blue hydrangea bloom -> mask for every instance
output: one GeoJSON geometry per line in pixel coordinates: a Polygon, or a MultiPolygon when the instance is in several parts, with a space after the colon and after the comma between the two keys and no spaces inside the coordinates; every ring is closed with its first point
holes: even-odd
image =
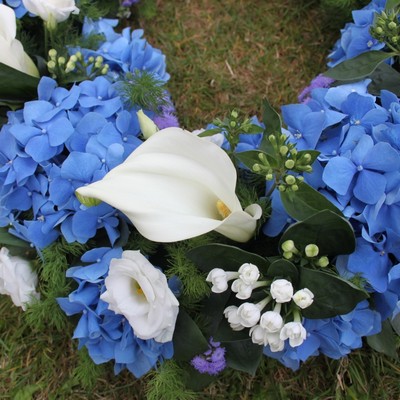
{"type": "MultiPolygon", "coordinates": [[[[68,89],[57,87],[55,80],[43,76],[38,87],[38,99],[25,104],[23,110],[8,113],[8,124],[3,125],[0,132],[0,226],[10,226],[9,232],[29,242],[38,249],[48,246],[62,234],[67,241],[85,243],[100,230],[105,230],[112,245],[119,236],[119,225],[125,217],[105,203],[88,209],[78,201],[74,193],[77,188],[100,179],[110,170],[124,161],[143,141],[139,138],[140,128],[135,109],[127,109],[113,83],[104,77],[99,77],[91,81],[85,81],[68,89]],[[23,212],[31,210],[33,214],[23,212]]],[[[174,107],[170,104],[168,109],[171,114],[174,107]]]]}
{"type": "Polygon", "coordinates": [[[371,36],[369,31],[371,26],[373,23],[375,13],[383,11],[387,0],[374,0],[361,10],[356,10],[352,12],[353,22],[346,24],[345,26],[341,31],[341,38],[336,42],[332,51],[328,57],[330,59],[328,66],[332,67],[348,59],[353,58],[362,53],[373,50],[379,50],[384,47],[384,43],[378,41],[371,36]]]}
{"type": "Polygon", "coordinates": [[[103,19],[95,21],[86,18],[83,27],[83,35],[86,36],[92,34],[104,34],[105,41],[101,43],[98,49],[86,49],[70,48],[70,55],[80,50],[85,58],[92,56],[103,56],[104,62],[110,66],[109,76],[116,79],[128,72],[143,71],[147,71],[155,74],[160,80],[165,82],[169,80],[170,76],[166,71],[165,55],[158,49],[154,48],[142,37],[144,32],[140,29],[131,31],[130,27],[123,29],[121,33],[116,33],[113,29],[115,25],[115,20],[111,20],[103,19]]]}
{"type": "Polygon", "coordinates": [[[83,255],[81,259],[84,265],[70,268],[67,272],[67,277],[73,278],[79,286],[66,298],[58,298],[57,300],[60,306],[67,315],[81,315],[72,337],[79,340],[79,348],[86,347],[90,356],[95,363],[99,364],[114,360],[115,364],[114,369],[115,374],[126,368],[138,378],[145,374],[163,360],[173,358],[173,342],[159,343],[153,340],[143,340],[136,337],[132,328],[122,315],[119,315],[108,309],[108,304],[100,299],[100,295],[105,291],[104,280],[108,273],[109,264],[112,258],[119,258],[122,254],[122,248],[114,248],[102,247],[90,250],[83,255]]]}

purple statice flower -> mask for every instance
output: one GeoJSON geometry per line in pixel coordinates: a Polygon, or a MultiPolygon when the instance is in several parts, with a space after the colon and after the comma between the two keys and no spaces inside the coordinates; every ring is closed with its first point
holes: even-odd
{"type": "Polygon", "coordinates": [[[328,88],[334,81],[334,79],[327,77],[326,77],[321,74],[320,74],[312,80],[309,86],[305,87],[302,91],[298,97],[298,101],[301,103],[308,103],[311,99],[310,95],[313,89],[320,88],[328,88]]]}
{"type": "Polygon", "coordinates": [[[225,352],[225,348],[220,347],[220,342],[214,342],[212,336],[209,341],[209,348],[207,351],[200,355],[195,356],[191,361],[191,365],[199,372],[203,374],[216,375],[218,374],[226,368],[225,352]]]}
{"type": "Polygon", "coordinates": [[[167,96],[166,103],[166,104],[161,106],[159,114],[158,114],[153,118],[154,122],[160,130],[163,129],[170,127],[179,127],[179,123],[178,119],[175,114],[175,109],[170,98],[168,97],[167,96]]]}

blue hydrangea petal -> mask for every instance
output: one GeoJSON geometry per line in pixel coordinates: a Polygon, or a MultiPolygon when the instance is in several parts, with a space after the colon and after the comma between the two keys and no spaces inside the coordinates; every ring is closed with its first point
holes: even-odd
{"type": "Polygon", "coordinates": [[[367,204],[373,204],[377,203],[384,193],[386,185],[386,178],[379,173],[367,170],[362,170],[358,175],[357,180],[353,189],[354,196],[361,201],[367,204]]]}
{"type": "Polygon", "coordinates": [[[325,168],[322,176],[325,183],[339,194],[344,195],[346,194],[352,182],[353,178],[357,171],[356,167],[352,161],[345,157],[339,156],[331,159],[327,164],[325,168]]]}
{"type": "Polygon", "coordinates": [[[49,139],[47,135],[40,136],[36,136],[29,140],[25,148],[26,153],[30,155],[34,161],[38,162],[38,163],[49,160],[57,154],[59,153],[59,148],[50,146],[49,139]]]}
{"type": "Polygon", "coordinates": [[[399,152],[394,149],[390,144],[386,143],[377,143],[367,154],[362,165],[366,168],[379,171],[387,172],[399,170],[400,166],[400,157],[399,152]]]}

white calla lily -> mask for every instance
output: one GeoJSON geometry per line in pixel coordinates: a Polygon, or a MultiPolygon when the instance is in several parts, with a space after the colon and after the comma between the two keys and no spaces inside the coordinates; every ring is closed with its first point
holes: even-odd
{"type": "Polygon", "coordinates": [[[254,233],[257,221],[262,215],[261,207],[255,203],[243,210],[235,193],[237,175],[236,170],[228,155],[219,147],[210,141],[204,140],[187,131],[174,127],[159,131],[152,136],[129,156],[126,161],[112,170],[101,180],[77,189],[77,194],[84,197],[100,199],[125,213],[142,235],[150,240],[160,242],[172,242],[188,239],[214,230],[237,242],[247,242],[254,233]]]}
{"type": "Polygon", "coordinates": [[[16,39],[16,18],[14,10],[7,6],[0,4],[0,62],[10,67],[27,74],[37,77],[39,77],[39,73],[37,68],[31,58],[26,54],[20,41],[16,39]]]}

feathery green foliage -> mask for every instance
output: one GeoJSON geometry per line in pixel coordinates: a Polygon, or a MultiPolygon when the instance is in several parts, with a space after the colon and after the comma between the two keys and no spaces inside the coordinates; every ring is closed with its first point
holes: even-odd
{"type": "Polygon", "coordinates": [[[156,75],[146,71],[135,70],[133,73],[127,73],[124,80],[119,85],[119,90],[122,97],[130,107],[139,106],[143,109],[150,110],[155,112],[159,112],[159,107],[167,104],[165,97],[165,91],[164,82],[158,79],[156,75]]]}
{"type": "Polygon", "coordinates": [[[183,383],[185,379],[185,370],[172,360],[167,360],[156,371],[152,371],[149,375],[149,380],[146,389],[147,400],[194,400],[198,399],[198,394],[187,389],[185,387],[183,383]]]}

